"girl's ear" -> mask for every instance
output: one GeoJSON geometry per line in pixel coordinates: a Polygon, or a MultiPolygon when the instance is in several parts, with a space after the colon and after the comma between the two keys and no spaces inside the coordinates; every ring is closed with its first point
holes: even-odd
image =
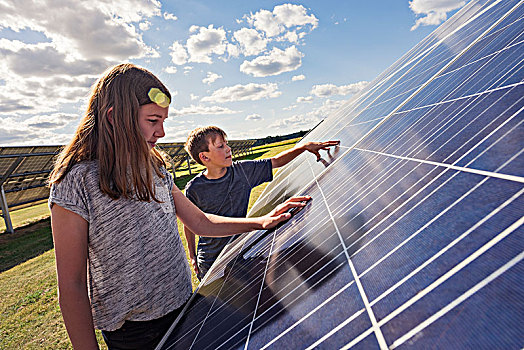
{"type": "Polygon", "coordinates": [[[110,124],[114,123],[113,122],[113,117],[112,113],[113,111],[113,107],[110,107],[108,111],[107,112],[107,117],[110,124]]]}

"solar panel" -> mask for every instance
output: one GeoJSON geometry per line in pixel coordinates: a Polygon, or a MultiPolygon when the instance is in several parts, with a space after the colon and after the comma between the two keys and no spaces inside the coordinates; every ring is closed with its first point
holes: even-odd
{"type": "Polygon", "coordinates": [[[251,216],[262,215],[291,195],[310,194],[314,199],[286,224],[274,230],[250,232],[228,246],[206,276],[159,346],[163,349],[367,348],[523,348],[524,296],[522,280],[524,251],[523,222],[524,196],[523,135],[524,83],[524,8],[523,1],[472,1],[371,83],[368,87],[321,123],[302,141],[340,139],[342,144],[317,163],[303,155],[279,171],[250,211],[251,216]]]}

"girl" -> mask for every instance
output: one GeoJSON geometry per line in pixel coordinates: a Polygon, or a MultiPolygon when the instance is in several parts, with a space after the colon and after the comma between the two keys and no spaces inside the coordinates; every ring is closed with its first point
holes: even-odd
{"type": "Polygon", "coordinates": [[[72,140],[62,151],[50,176],[51,191],[49,199],[58,279],[59,303],[69,337],[75,349],[98,349],[94,328],[100,329],[110,349],[141,349],[154,348],[192,292],[189,267],[177,229],[176,216],[195,233],[218,237],[259,229],[270,228],[289,218],[288,209],[303,206],[308,197],[296,197],[279,206],[270,214],[257,218],[227,218],[203,213],[179,191],[165,167],[166,163],[162,156],[154,147],[159,138],[164,136],[163,124],[167,116],[171,96],[167,88],[149,71],[131,64],[121,64],[110,69],[94,84],[87,110],[72,140]]]}

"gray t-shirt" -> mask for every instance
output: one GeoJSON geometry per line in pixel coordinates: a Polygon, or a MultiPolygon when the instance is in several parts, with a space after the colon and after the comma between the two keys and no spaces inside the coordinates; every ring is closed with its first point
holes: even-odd
{"type": "MultiPolygon", "coordinates": [[[[198,207],[204,212],[212,214],[230,217],[246,217],[250,195],[252,188],[273,179],[271,159],[233,162],[232,166],[227,168],[226,174],[222,177],[218,179],[207,179],[201,172],[186,185],[186,196],[198,207]]],[[[230,241],[230,237],[214,238],[200,236],[197,250],[199,266],[204,266],[207,270],[211,266],[227,243],[230,241]]]]}
{"type": "Polygon", "coordinates": [[[164,175],[163,179],[155,175],[155,194],[160,203],[153,201],[149,202],[122,198],[114,200],[100,191],[97,161],[77,163],[68,173],[61,182],[52,186],[49,201],[50,207],[56,204],[79,215],[88,222],[88,290],[95,328],[109,331],[119,329],[125,320],[144,321],[158,318],[181,306],[192,294],[191,275],[182,243],[178,233],[174,202],[171,191],[174,185],[172,176],[163,168],[161,170],[164,175]]]}

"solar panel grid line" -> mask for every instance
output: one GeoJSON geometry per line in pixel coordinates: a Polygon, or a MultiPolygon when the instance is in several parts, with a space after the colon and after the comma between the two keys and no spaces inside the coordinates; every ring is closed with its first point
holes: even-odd
{"type": "MultiPolygon", "coordinates": [[[[335,327],[329,332],[305,349],[307,350],[311,350],[316,348],[326,340],[330,337],[338,332],[344,327],[351,323],[353,321],[365,311],[364,309],[363,309],[353,314],[343,322],[337,326],[335,327]]],[[[358,337],[354,340],[359,340],[363,339],[375,331],[371,328],[364,333],[363,333],[358,337]]]]}
{"type": "MultiPolygon", "coordinates": [[[[428,90],[426,97],[417,100],[418,105],[423,105],[425,100],[430,97],[435,98],[430,92],[434,93],[439,90],[446,91],[446,86],[452,85],[445,79],[461,79],[460,84],[454,89],[457,90],[465,85],[471,90],[475,83],[471,84],[470,82],[476,80],[477,76],[485,67],[489,67],[492,61],[493,61],[501,55],[510,52],[511,47],[505,47],[497,52],[481,58],[476,61],[471,62],[471,61],[464,65],[453,69],[454,70],[443,72],[445,73],[438,77],[436,81],[440,81],[440,85],[436,86],[432,86],[431,90],[428,90]],[[478,66],[474,72],[468,72],[465,79],[457,73],[471,68],[475,69],[476,65],[477,64],[482,62],[485,61],[482,65],[478,66]]],[[[503,80],[510,72],[510,70],[504,74],[496,74],[497,80],[492,83],[490,87],[485,87],[477,89],[476,91],[489,90],[497,87],[496,83],[503,80]]],[[[488,74],[495,70],[497,66],[491,68],[491,72],[482,72],[483,75],[493,76],[493,74],[488,74]]],[[[496,64],[503,67],[513,67],[513,65],[503,65],[504,61],[501,61],[496,64]]],[[[450,91],[447,96],[451,96],[454,91],[450,91]]],[[[445,100],[446,97],[438,98],[438,100],[445,100]]]]}
{"type": "MultiPolygon", "coordinates": [[[[446,86],[452,85],[445,79],[460,79],[460,83],[454,90],[449,92],[446,97],[438,98],[439,102],[449,96],[452,96],[453,92],[458,90],[464,86],[467,86],[470,91],[477,85],[475,83],[471,83],[471,81],[480,81],[477,74],[481,74],[484,76],[496,76],[497,80],[491,83],[491,85],[476,89],[476,91],[488,90],[497,88],[497,83],[503,81],[505,77],[511,73],[511,70],[507,71],[503,74],[489,74],[500,70],[499,65],[504,69],[507,67],[514,67],[514,65],[504,64],[504,61],[496,61],[496,67],[489,64],[501,55],[511,51],[509,47],[506,47],[492,55],[483,57],[476,62],[471,62],[467,64],[450,71],[446,72],[436,79],[441,85],[433,86],[425,92],[427,96],[417,99],[418,105],[422,105],[427,98],[435,98],[435,92],[440,90],[442,91],[446,91],[446,86]],[[466,78],[456,73],[458,73],[469,68],[475,68],[475,64],[482,61],[486,61],[483,64],[476,68],[476,71],[472,72],[468,72],[466,78]],[[486,67],[490,67],[490,72],[483,71],[486,67]]],[[[505,57],[504,60],[508,59],[510,57],[505,57]]]]}
{"type": "MultiPolygon", "coordinates": [[[[419,54],[419,55],[408,62],[398,70],[391,74],[391,77],[405,68],[416,61],[420,62],[423,58],[427,56],[434,50],[440,46],[444,41],[463,27],[466,25],[464,24],[457,28],[425,51],[419,54]]],[[[390,85],[386,90],[381,93],[373,100],[361,111],[359,113],[371,106],[383,95],[393,86],[398,82],[402,80],[410,71],[416,67],[414,64],[409,70],[405,72],[390,85]]],[[[346,114],[350,112],[341,109],[341,110],[334,113],[346,114]]],[[[484,12],[482,12],[477,14],[477,16],[469,20],[471,21],[474,20],[484,12]]],[[[377,88],[384,83],[378,81],[377,88]]],[[[359,106],[354,106],[354,110],[359,106]]],[[[465,40],[464,38],[460,40],[465,40]]],[[[418,75],[423,74],[419,73],[418,75]]],[[[333,116],[336,117],[336,114],[333,116]]]]}
{"type": "MultiPolygon", "coordinates": [[[[289,327],[279,334],[271,341],[267,343],[267,344],[260,348],[260,350],[265,350],[273,344],[283,336],[288,333],[296,327],[306,319],[313,315],[324,306],[329,303],[342,293],[348,289],[352,284],[353,286],[354,281],[351,281],[328,298],[323,301],[323,302],[313,309],[300,319],[296,321],[293,325],[289,327]]],[[[349,318],[353,319],[357,317],[366,310],[362,309],[349,318]]]]}
{"type": "MultiPolygon", "coordinates": [[[[395,246],[394,248],[384,255],[372,265],[365,270],[361,273],[362,276],[366,274],[370,271],[375,268],[398,250],[423,231],[443,216],[454,207],[460,203],[461,201],[472,193],[482,185],[490,178],[486,177],[462,195],[449,206],[445,208],[441,211],[434,217],[400,243],[395,246]]],[[[359,251],[364,249],[373,241],[381,235],[379,234],[370,241],[360,248],[355,254],[356,255],[359,251]]],[[[386,230],[382,231],[385,232],[386,230]]]]}
{"type": "MultiPolygon", "coordinates": [[[[403,104],[407,103],[414,95],[437,76],[438,76],[440,72],[445,70],[448,66],[452,64],[465,52],[473,45],[481,39],[482,35],[476,38],[476,40],[472,41],[466,49],[462,50],[462,52],[449,62],[435,74],[432,78],[425,81],[425,84],[418,86],[417,90],[413,93],[411,97],[405,100],[404,103],[398,106],[397,109],[401,108],[403,104]]],[[[373,106],[378,99],[392,88],[396,88],[395,83],[402,80],[410,71],[416,67],[416,65],[414,65],[400,77],[390,86],[372,101],[368,106],[373,106]]],[[[432,51],[438,48],[438,45],[446,39],[444,38],[432,47],[428,54],[432,51]]],[[[499,20],[499,22],[497,22],[490,27],[490,29],[495,26],[507,16],[511,11],[507,13],[506,12],[506,16],[502,16],[499,20]]],[[[361,111],[355,116],[352,118],[355,119],[361,113],[367,109],[367,107],[361,111]]],[[[471,19],[471,20],[475,19],[479,16],[485,12],[485,11],[478,14],[475,18],[471,19]]],[[[449,34],[451,35],[456,32],[456,30],[449,34]]],[[[403,91],[402,95],[406,93],[403,91]]],[[[392,113],[396,112],[394,109],[392,113]]],[[[482,34],[485,35],[486,31],[482,34]]],[[[380,104],[384,102],[380,102],[380,104]]]]}
{"type": "Polygon", "coordinates": [[[524,251],[494,272],[451,303],[427,320],[398,339],[391,345],[390,349],[394,349],[401,345],[418,333],[420,332],[452,309],[454,308],[491,282],[524,259],[524,251]]]}
{"type": "MultiPolygon", "coordinates": [[[[522,218],[500,233],[474,253],[462,261],[444,274],[437,280],[413,297],[386,317],[380,321],[381,325],[388,322],[410,306],[412,305],[438,287],[455,274],[498,243],[519,228],[524,222],[524,218],[522,218]]],[[[516,259],[521,260],[524,254],[523,252],[503,266],[506,266],[516,259]]],[[[496,270],[500,271],[501,269],[496,270]]]]}
{"type": "MultiPolygon", "coordinates": [[[[420,180],[409,187],[396,199],[386,206],[380,211],[359,226],[355,228],[354,233],[347,238],[350,238],[356,234],[376,218],[397,204],[397,199],[402,198],[402,196],[410,192],[410,190],[414,189],[416,185],[423,181],[425,177],[431,174],[431,172],[426,173],[420,180]]],[[[369,207],[382,199],[381,197],[387,195],[387,191],[380,196],[377,196],[372,202],[355,214],[351,220],[348,220],[342,228],[349,224],[369,207]]],[[[344,207],[340,208],[341,207],[333,208],[339,211],[349,212],[353,207],[359,204],[359,197],[355,197],[355,201],[347,203],[344,207]],[[352,202],[353,206],[349,206],[352,202]]],[[[393,188],[400,183],[415,171],[418,167],[415,167],[389,187],[393,188]]],[[[389,172],[387,176],[381,178],[379,173],[374,176],[383,181],[377,185],[379,185],[386,182],[390,177],[394,175],[394,172],[389,172]]],[[[369,232],[379,225],[391,216],[386,216],[369,230],[369,232]]],[[[361,236],[350,245],[348,249],[360,243],[359,241],[365,236],[361,236]]],[[[359,251],[357,250],[351,255],[354,255],[359,251]]],[[[369,192],[364,192],[365,197],[369,192]]],[[[396,165],[402,165],[404,164],[398,163],[396,165]]],[[[417,196],[418,192],[412,196],[417,196]]],[[[394,211],[390,214],[393,215],[394,211]]]]}
{"type": "MultiPolygon", "coordinates": [[[[186,303],[186,304],[175,320],[167,331],[164,337],[157,346],[156,349],[160,349],[164,345],[170,334],[171,334],[175,327],[179,323],[181,318],[183,314],[189,310],[191,305],[197,294],[196,294],[200,288],[200,284],[186,303]]],[[[200,326],[198,331],[190,347],[190,349],[192,348],[204,324],[203,322],[200,326]]],[[[212,303],[212,307],[210,307],[204,319],[207,319],[218,297],[216,297],[212,303]]],[[[166,349],[170,349],[175,347],[177,343],[175,342],[166,349]]],[[[194,329],[190,329],[184,334],[180,338],[186,335],[194,329]]],[[[207,275],[201,283],[205,283],[207,275]]],[[[220,289],[224,288],[224,284],[220,286],[220,289]]],[[[228,275],[232,272],[229,270],[228,275]]],[[[237,256],[234,258],[236,259],[239,257],[237,256]]]]}
{"type": "MultiPolygon", "coordinates": [[[[263,315],[271,310],[276,304],[275,304],[269,308],[261,314],[257,316],[254,320],[254,321],[259,318],[263,316],[263,315]]],[[[297,286],[294,290],[288,293],[284,298],[290,295],[301,286],[297,286]]],[[[237,333],[233,334],[233,338],[235,336],[245,328],[249,326],[245,326],[245,327],[238,331],[237,333]]],[[[300,295],[296,297],[294,301],[296,301],[298,298],[299,300],[300,295]]],[[[316,284],[320,283],[322,280],[321,278],[316,284]]],[[[327,275],[322,278],[326,278],[328,277],[327,275]]],[[[310,278],[310,279],[313,278],[313,274],[310,278]]],[[[307,281],[307,280],[303,282],[304,283],[308,282],[307,281]]],[[[336,258],[335,256],[334,260],[336,258]]],[[[313,284],[312,288],[314,286],[313,284]]],[[[342,254],[341,252],[340,254],[342,254]]],[[[276,315],[278,315],[277,313],[276,315]]]]}
{"type": "MultiPolygon", "coordinates": [[[[289,296],[290,296],[303,285],[307,283],[310,280],[314,278],[316,274],[320,273],[320,269],[312,275],[307,279],[302,282],[302,285],[298,285],[291,291],[287,295],[283,296],[281,300],[285,300],[289,296]]],[[[341,266],[345,264],[344,262],[341,262],[336,269],[330,271],[321,278],[316,282],[308,288],[314,288],[318,284],[320,284],[323,280],[328,278],[329,274],[333,273],[341,266]]],[[[266,313],[271,311],[271,309],[277,304],[274,304],[257,317],[255,320],[262,317],[266,313]]],[[[302,295],[307,292],[303,292],[302,294],[295,297],[288,305],[291,305],[299,299],[302,295]]],[[[306,319],[308,317],[302,317],[300,321],[295,323],[293,327],[295,327],[306,319]]],[[[331,299],[339,295],[343,290],[338,291],[340,292],[335,293],[331,299]]],[[[350,282],[346,287],[346,288],[352,285],[354,282],[350,282]]],[[[276,317],[282,310],[278,311],[273,317],[276,317]]],[[[335,256],[332,261],[336,260],[339,256],[335,256]]],[[[320,309],[320,307],[316,307],[314,310],[320,309]]],[[[279,339],[277,338],[272,340],[273,342],[279,339]]],[[[281,335],[282,336],[286,334],[284,331],[281,335]]],[[[340,252],[339,255],[343,255],[343,252],[340,252]]],[[[322,304],[323,307],[327,302],[322,304]]],[[[259,325],[261,328],[264,324],[259,325]]],[[[270,320],[266,320],[267,323],[270,320]]]]}
{"type": "Polygon", "coordinates": [[[373,330],[381,349],[387,349],[387,345],[383,335],[379,327],[378,326],[376,318],[369,304],[369,301],[365,292],[363,288],[355,268],[348,253],[348,251],[343,238],[337,226],[336,222],[330,209],[329,204],[326,199],[322,189],[318,183],[317,179],[315,177],[315,181],[318,187],[328,211],[329,216],[336,230],[338,236],[344,249],[345,254],[351,271],[352,272],[352,276],[355,281],[359,291],[361,298],[365,305],[368,317],[369,317],[373,326],[373,330]]]}
{"type": "MultiPolygon", "coordinates": [[[[505,125],[512,119],[517,115],[518,115],[520,111],[516,113],[510,118],[504,122],[492,132],[485,137],[482,141],[477,144],[477,146],[487,139],[497,131],[505,125]]],[[[396,150],[392,150],[391,152],[396,152],[396,150]]],[[[445,159],[448,159],[452,154],[445,159]]],[[[515,104],[519,102],[517,100],[517,102],[515,104]]],[[[485,129],[483,127],[483,129],[481,131],[485,129]]],[[[436,152],[438,149],[434,151],[436,152]]],[[[466,154],[464,156],[468,154],[466,152],[466,154]]],[[[427,135],[423,135],[426,136],[427,138],[427,135]]],[[[408,139],[407,141],[409,141],[408,139]]]]}
{"type": "MultiPolygon", "coordinates": [[[[490,177],[500,178],[500,179],[517,182],[524,183],[524,177],[493,172],[464,167],[457,166],[445,163],[430,161],[422,159],[400,156],[392,154],[357,148],[355,148],[356,150],[378,154],[385,156],[396,158],[404,160],[418,162],[426,164],[444,167],[455,170],[490,177]]],[[[517,126],[513,127],[510,131],[514,130],[522,124],[522,120],[517,126]]],[[[521,152],[513,156],[514,157],[519,155],[523,152],[521,152]]]]}
{"type": "MultiPolygon", "coordinates": [[[[354,283],[352,281],[344,288],[340,290],[336,293],[327,301],[318,306],[314,310],[316,311],[327,304],[327,302],[331,300],[336,297],[354,283]]],[[[269,308],[261,314],[256,317],[254,321],[261,317],[266,313],[271,311],[271,309],[277,304],[275,304],[269,308]]],[[[325,276],[310,287],[313,288],[317,284],[321,283],[323,279],[330,277],[326,274],[325,276]]],[[[288,293],[283,299],[291,295],[296,290],[300,288],[300,285],[295,287],[295,289],[288,293]]],[[[295,323],[294,326],[295,327],[308,317],[303,317],[300,321],[295,323]]],[[[289,304],[291,304],[300,298],[303,295],[299,295],[289,304]]],[[[245,328],[249,326],[245,326],[241,329],[236,333],[231,337],[235,336],[245,328]]],[[[306,284],[309,280],[305,280],[302,284],[306,284]]],[[[280,338],[278,337],[272,340],[274,342],[280,338]]],[[[308,278],[310,279],[314,278],[314,275],[308,278]]],[[[281,335],[282,336],[286,334],[284,331],[281,335]]],[[[337,256],[334,257],[333,260],[337,259],[337,256]]],[[[315,314],[310,312],[309,315],[315,314]]],[[[342,251],[339,255],[343,254],[342,251]]],[[[360,315],[359,312],[356,316],[360,315]]],[[[340,266],[344,263],[342,263],[338,266],[340,266]]],[[[279,315],[277,313],[275,316],[279,315]]],[[[289,328],[288,333],[290,329],[289,328]]]]}
{"type": "MultiPolygon", "coordinates": [[[[310,227],[309,227],[307,231],[304,231],[303,236],[305,236],[309,235],[309,232],[321,232],[318,228],[318,227],[323,225],[324,222],[323,222],[319,216],[315,216],[315,217],[310,218],[316,223],[310,227]],[[318,220],[314,220],[318,217],[320,219],[318,220]]],[[[290,225],[298,225],[302,223],[303,219],[303,217],[298,217],[298,218],[288,223],[288,227],[290,225]]],[[[261,246],[255,245],[252,249],[261,253],[263,248],[261,246]]],[[[290,235],[287,239],[286,241],[282,242],[284,246],[290,240],[295,237],[293,236],[295,235],[290,235]]],[[[245,257],[251,257],[255,255],[249,255],[247,251],[246,253],[242,255],[245,257]]],[[[265,249],[267,249],[269,245],[266,241],[266,245],[265,249]]],[[[292,250],[290,250],[291,254],[292,250]]],[[[260,241],[263,242],[265,241],[260,241]]]]}
{"type": "MultiPolygon", "coordinates": [[[[444,40],[448,38],[454,34],[483,13],[489,9],[484,9],[484,12],[477,13],[475,17],[469,19],[469,22],[463,23],[438,41],[424,51],[420,53],[404,64],[399,68],[395,71],[390,73],[384,78],[379,77],[373,81],[378,83],[372,86],[376,89],[387,82],[388,80],[403,69],[407,67],[411,64],[422,59],[428,55],[432,51],[445,41],[444,40]],[[380,79],[384,79],[381,82],[380,79]]],[[[340,114],[345,114],[350,113],[346,110],[341,109],[340,111],[334,112],[340,114]]],[[[401,80],[403,76],[410,71],[406,72],[393,83],[392,85],[401,80]]],[[[417,47],[416,45],[412,50],[414,51],[417,47]]],[[[381,95],[377,96],[375,100],[382,95],[385,91],[381,95]]],[[[367,106],[372,105],[373,101],[367,106]]],[[[432,35],[431,33],[428,37],[432,35]]],[[[402,57],[399,61],[403,59],[402,57]]],[[[395,63],[393,66],[397,65],[395,63]]],[[[356,109],[356,105],[354,109],[356,109]]],[[[335,117],[337,116],[335,113],[335,117]]],[[[494,6],[495,4],[491,5],[494,6]]],[[[389,70],[385,71],[388,72],[389,70]]]]}
{"type": "MultiPolygon", "coordinates": [[[[422,85],[418,87],[416,91],[409,97],[399,105],[391,112],[380,122],[375,125],[374,128],[369,131],[358,140],[354,144],[358,144],[368,136],[371,134],[390,117],[396,112],[428,84],[432,80],[434,79],[449,66],[454,62],[465,52],[477,42],[493,28],[505,18],[511,12],[517,8],[521,4],[518,4],[511,10],[503,16],[480,35],[477,39],[472,42],[464,49],[451,60],[435,74],[422,85]]],[[[497,1],[481,12],[476,14],[476,16],[471,19],[467,23],[471,22],[489,9],[494,6],[501,1],[497,1]]],[[[444,38],[429,49],[428,54],[439,45],[446,38],[444,38]]],[[[447,38],[453,34],[466,25],[464,24],[452,32],[446,37],[447,38]]],[[[357,113],[346,125],[358,117],[357,113]]],[[[372,105],[385,91],[369,104],[372,105]]],[[[399,81],[407,72],[396,80],[399,81]]],[[[340,111],[340,114],[347,111],[340,111]]]]}
{"type": "MultiPolygon", "coordinates": [[[[314,231],[314,228],[311,229],[314,231]]],[[[235,335],[237,334],[233,335],[233,338],[235,335]]],[[[313,277],[312,275],[311,279],[313,277]]],[[[239,333],[241,331],[240,329],[239,333]]],[[[317,283],[318,283],[318,282],[317,281],[317,283]]],[[[298,287],[297,286],[297,288],[298,288],[298,287]]],[[[296,288],[295,287],[295,289],[296,289],[296,288]]],[[[269,310],[268,309],[268,311],[269,311],[269,310]]],[[[267,311],[266,310],[266,312],[267,312],[267,311]]]]}
{"type": "MultiPolygon", "coordinates": [[[[317,306],[302,317],[291,326],[282,332],[261,348],[261,349],[265,349],[278,340],[283,336],[288,333],[294,328],[298,326],[308,318],[313,315],[319,310],[341,294],[355,282],[351,281],[317,306]]],[[[311,285],[311,289],[312,288],[321,283],[326,279],[329,278],[329,274],[332,273],[345,264],[346,263],[340,263],[337,268],[331,271],[318,280],[317,282],[311,285]]],[[[294,298],[288,305],[293,305],[293,303],[298,301],[306,292],[304,292],[294,298]]],[[[284,298],[291,295],[302,286],[300,285],[295,287],[292,291],[287,294],[284,298]]],[[[307,283],[309,279],[313,279],[316,274],[320,272],[320,270],[314,274],[306,280],[304,280],[303,284],[307,283]]],[[[268,309],[262,314],[258,317],[262,317],[265,313],[270,311],[272,309],[268,309]]],[[[339,256],[335,256],[332,260],[336,260],[339,256]]],[[[339,255],[343,255],[342,251],[339,255]]],[[[361,310],[363,313],[364,309],[361,310]]],[[[262,327],[263,325],[259,326],[262,327]]]]}
{"type": "MultiPolygon", "coordinates": [[[[524,221],[524,217],[523,217],[491,240],[475,252],[453,268],[448,271],[433,283],[417,293],[417,294],[378,322],[378,326],[383,326],[392,319],[439,286],[475,259],[513,232],[519,227],[521,226],[524,221]]],[[[373,330],[369,329],[361,335],[358,339],[363,339],[373,330]]],[[[522,195],[523,191],[520,191],[512,200],[512,201],[522,195]]],[[[350,342],[351,346],[355,345],[359,341],[350,342]]],[[[371,304],[373,305],[379,300],[376,300],[371,304]]],[[[360,274],[364,276],[364,273],[360,274]]],[[[349,346],[343,348],[349,348],[349,346]]]]}
{"type": "MultiPolygon", "coordinates": [[[[518,104],[522,98],[521,98],[508,107],[504,112],[496,116],[489,124],[485,125],[482,129],[477,132],[475,136],[480,134],[492,124],[496,122],[499,118],[504,120],[504,113],[510,110],[514,106],[518,104]]],[[[488,138],[504,126],[514,118],[520,111],[512,116],[508,119],[502,122],[502,124],[485,137],[483,141],[487,140],[488,138]]],[[[457,135],[481,116],[490,109],[484,109],[481,113],[477,115],[474,119],[464,125],[459,132],[455,133],[454,137],[457,135]]],[[[449,139],[438,148],[433,151],[428,157],[434,154],[448,142],[451,140],[449,139]]],[[[460,149],[457,149],[447,156],[442,162],[452,158],[452,156],[460,149]]],[[[423,138],[427,139],[434,135],[425,134],[423,138]]],[[[398,151],[401,145],[395,150],[390,151],[390,153],[394,153],[398,151]]],[[[453,124],[460,120],[461,116],[458,120],[453,121],[453,124]]],[[[411,138],[404,142],[405,144],[412,139],[411,138]]],[[[505,96],[503,96],[496,101],[497,102],[505,96]]],[[[459,116],[464,113],[457,113],[459,116]]],[[[481,144],[482,143],[478,143],[476,147],[481,144]]],[[[458,159],[464,159],[462,157],[458,159]]],[[[458,164],[455,161],[454,164],[458,164]]]]}
{"type": "MultiPolygon", "coordinates": [[[[265,280],[267,273],[270,261],[270,259],[268,256],[265,269],[263,275],[262,282],[260,286],[260,290],[254,310],[253,314],[253,318],[249,326],[249,329],[247,337],[244,348],[246,350],[248,349],[249,342],[255,319],[257,314],[257,310],[259,305],[261,296],[262,294],[262,290],[264,287],[265,280]]],[[[270,256],[274,245],[277,230],[275,230],[273,234],[273,238],[269,254],[270,256]]]]}
{"type": "MultiPolygon", "coordinates": [[[[213,302],[206,315],[204,319],[208,319],[215,303],[218,298],[218,295],[220,295],[220,293],[219,291],[216,298],[214,298],[213,302]]],[[[191,345],[190,349],[193,348],[194,345],[197,338],[201,331],[203,326],[204,326],[204,322],[202,322],[201,326],[191,345]]],[[[220,291],[221,291],[224,286],[224,284],[223,283],[220,287],[220,291]]],[[[239,255],[238,254],[235,258],[235,261],[241,256],[239,255]]],[[[228,277],[231,272],[230,270],[228,273],[228,277]]],[[[203,283],[206,281],[204,280],[201,282],[203,283]]]]}
{"type": "MultiPolygon", "coordinates": [[[[505,208],[507,207],[517,199],[524,194],[524,189],[515,194],[468,229],[425,261],[415,269],[401,279],[385,291],[378,297],[371,301],[372,306],[380,301],[412,277],[452,248],[482,225],[499,213],[505,208]]],[[[364,271],[358,276],[361,277],[368,271],[364,271]]],[[[501,238],[507,237],[505,236],[501,238]]]]}
{"type": "MultiPolygon", "coordinates": [[[[408,214],[415,210],[416,208],[424,203],[424,201],[434,195],[442,188],[458,175],[461,172],[455,172],[451,177],[446,180],[416,203],[399,217],[391,223],[384,229],[375,236],[365,243],[359,247],[357,249],[353,254],[354,256],[361,252],[369,245],[378,238],[385,232],[392,227],[402,219],[408,214]]],[[[412,196],[407,200],[399,205],[395,210],[390,213],[371,228],[354,242],[353,245],[358,243],[360,240],[368,235],[377,227],[384,222],[395,213],[408,204],[410,200],[414,198],[421,193],[445,173],[448,171],[447,169],[442,172],[420,189],[412,196]]],[[[351,248],[352,246],[347,247],[351,248]]],[[[486,180],[487,178],[483,179],[486,180]]]]}
{"type": "MultiPolygon", "coordinates": [[[[432,107],[441,106],[441,105],[455,102],[465,100],[472,98],[477,97],[488,94],[498,91],[513,88],[522,85],[524,82],[520,82],[518,83],[514,83],[509,85],[497,87],[495,88],[486,90],[472,94],[458,97],[447,100],[444,100],[426,105],[422,106],[419,106],[399,112],[400,113],[407,113],[425,109],[432,107]]],[[[354,124],[350,124],[347,126],[355,126],[383,119],[385,117],[380,117],[375,119],[354,124]]]]}
{"type": "MultiPolygon", "coordinates": [[[[240,290],[239,293],[241,292],[240,290]]],[[[204,281],[203,280],[203,282],[204,282],[204,281]]]]}

